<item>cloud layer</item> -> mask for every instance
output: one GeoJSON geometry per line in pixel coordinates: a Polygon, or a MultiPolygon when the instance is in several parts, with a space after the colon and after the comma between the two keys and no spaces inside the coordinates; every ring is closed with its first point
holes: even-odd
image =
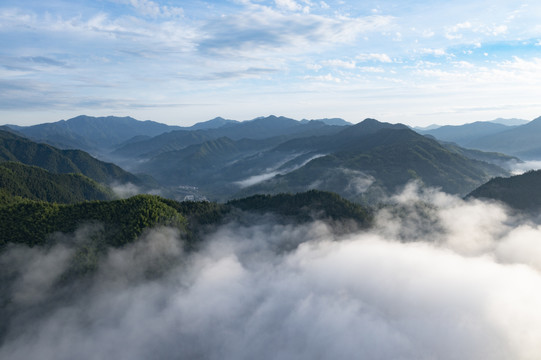
{"type": "MultiPolygon", "coordinates": [[[[541,246],[538,241],[541,229],[536,223],[512,217],[503,207],[474,200],[469,202],[436,192],[420,192],[412,186],[393,200],[402,210],[383,209],[377,216],[377,225],[373,230],[342,236],[334,235],[328,226],[319,222],[302,225],[278,225],[265,217],[249,225],[230,223],[210,234],[201,249],[189,255],[183,252],[179,234],[165,227],[150,231],[137,244],[111,251],[102,261],[96,274],[68,290],[48,285],[59,272],[50,270],[52,255],[64,260],[70,246],[62,245],[46,250],[13,248],[1,256],[2,265],[9,264],[14,281],[6,293],[21,294],[21,285],[33,283],[40,293],[14,297],[2,315],[10,321],[0,349],[0,357],[14,359],[94,359],[107,358],[130,359],[160,358],[247,359],[251,358],[280,359],[349,358],[359,356],[372,359],[536,359],[541,343],[541,316],[537,310],[541,297],[541,246]],[[41,279],[34,277],[39,269],[50,274],[41,279]]],[[[56,269],[66,263],[59,261],[56,269]]]]}

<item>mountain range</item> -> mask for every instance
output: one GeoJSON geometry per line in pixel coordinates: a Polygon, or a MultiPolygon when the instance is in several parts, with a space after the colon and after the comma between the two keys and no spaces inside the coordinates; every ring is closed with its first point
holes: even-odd
{"type": "Polygon", "coordinates": [[[425,130],[421,130],[420,133],[432,136],[442,141],[453,142],[464,147],[486,151],[503,153],[521,158],[525,160],[531,160],[541,158],[541,116],[526,123],[514,121],[506,123],[521,124],[511,126],[493,122],[478,122],[456,126],[443,126],[435,129],[425,130]]]}
{"type": "MultiPolygon", "coordinates": [[[[373,202],[385,195],[393,193],[412,180],[453,193],[465,195],[492,177],[508,175],[506,171],[497,165],[509,159],[502,155],[468,150],[455,145],[445,144],[421,135],[401,124],[389,124],[369,118],[353,126],[341,119],[298,120],[273,115],[242,122],[217,118],[185,128],[174,127],[149,121],[111,117],[95,118],[81,116],[65,121],[28,127],[10,127],[12,131],[45,141],[67,143],[69,139],[85,138],[80,148],[93,148],[103,158],[111,159],[133,173],[150,175],[162,192],[178,199],[195,196],[224,201],[232,198],[262,193],[300,192],[316,189],[335,192],[351,200],[373,202]]],[[[141,175],[136,176],[110,163],[100,162],[82,150],[60,150],[50,145],[40,144],[5,131],[0,134],[5,142],[26,143],[19,155],[6,150],[4,160],[21,162],[28,165],[40,166],[53,173],[80,173],[102,184],[121,183],[142,184],[141,175]],[[39,159],[28,154],[41,154],[39,159]]],[[[505,125],[490,124],[499,128],[505,125]]]]}
{"type": "MultiPolygon", "coordinates": [[[[151,174],[164,185],[172,186],[180,184],[197,186],[212,199],[226,200],[232,196],[243,196],[259,193],[299,192],[314,188],[334,192],[353,200],[372,198],[395,191],[411,180],[419,180],[427,185],[439,187],[453,193],[465,194],[493,176],[506,174],[506,170],[485,161],[500,158],[497,154],[474,153],[478,158],[468,156],[472,153],[457,147],[449,149],[436,141],[417,134],[404,125],[383,123],[373,119],[367,119],[358,124],[344,127],[333,127],[317,124],[317,131],[306,131],[291,135],[276,136],[260,139],[221,137],[190,145],[181,149],[147,154],[148,158],[138,156],[139,161],[134,170],[151,174]],[[370,196],[364,193],[371,187],[370,196]],[[481,154],[486,157],[480,162],[481,154]]],[[[287,124],[287,128],[300,129],[303,124],[291,126],[289,120],[282,119],[282,124],[287,124]]],[[[152,138],[152,143],[159,144],[160,140],[174,132],[152,138]]],[[[272,118],[258,119],[260,123],[276,120],[272,118]]],[[[312,127],[316,124],[306,123],[312,127]]]]}

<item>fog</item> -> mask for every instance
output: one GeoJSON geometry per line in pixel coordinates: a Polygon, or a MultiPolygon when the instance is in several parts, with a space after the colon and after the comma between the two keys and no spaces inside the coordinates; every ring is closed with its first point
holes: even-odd
{"type": "Polygon", "coordinates": [[[511,173],[514,175],[519,175],[531,170],[536,170],[541,169],[541,161],[539,160],[526,160],[528,161],[515,162],[517,161],[509,162],[508,163],[506,167],[510,169],[511,173]]]}
{"type": "Polygon", "coordinates": [[[538,359],[541,346],[541,227],[533,221],[513,215],[500,205],[476,200],[464,200],[432,190],[421,191],[412,185],[391,200],[398,206],[379,210],[373,229],[346,235],[337,235],[323,222],[295,225],[272,222],[271,217],[263,217],[249,225],[230,222],[209,234],[197,251],[183,252],[182,234],[164,227],[150,230],[137,242],[121,249],[110,250],[101,260],[96,272],[82,281],[68,285],[57,282],[73,254],[69,238],[81,237],[84,232],[64,236],[59,244],[47,249],[10,247],[0,257],[1,267],[10,269],[3,291],[11,300],[3,304],[2,319],[9,319],[0,348],[1,359],[413,359],[538,359]]]}
{"type": "Polygon", "coordinates": [[[290,166],[284,167],[284,165],[301,157],[306,154],[296,154],[288,157],[284,160],[277,164],[272,168],[268,169],[264,172],[260,174],[254,175],[242,180],[234,182],[235,184],[241,188],[243,188],[255,185],[270,179],[278,175],[284,175],[291,172],[296,170],[302,167],[311,161],[326,155],[322,154],[317,154],[312,156],[298,164],[290,166]]]}

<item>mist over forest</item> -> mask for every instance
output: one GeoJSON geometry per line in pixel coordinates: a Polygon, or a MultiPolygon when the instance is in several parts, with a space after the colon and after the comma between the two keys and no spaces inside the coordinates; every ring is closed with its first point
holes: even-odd
{"type": "Polygon", "coordinates": [[[273,214],[253,214],[247,219],[233,218],[208,231],[196,249],[188,251],[184,248],[185,236],[174,228],[158,227],[145,231],[138,241],[119,248],[109,248],[94,271],[74,282],[61,278],[74,256],[75,244],[85,243],[100,231],[99,225],[87,224],[68,234],[56,234],[51,246],[37,247],[10,243],[0,255],[2,270],[2,325],[0,357],[8,359],[100,359],[107,358],[130,359],[247,359],[252,358],[279,359],[347,358],[400,359],[535,359],[541,344],[541,320],[537,307],[541,300],[541,229],[539,219],[519,215],[498,203],[473,199],[466,200],[431,189],[421,189],[414,182],[389,200],[395,206],[382,208],[374,214],[373,225],[367,229],[337,232],[337,224],[321,220],[299,223],[280,220],[273,214]]]}

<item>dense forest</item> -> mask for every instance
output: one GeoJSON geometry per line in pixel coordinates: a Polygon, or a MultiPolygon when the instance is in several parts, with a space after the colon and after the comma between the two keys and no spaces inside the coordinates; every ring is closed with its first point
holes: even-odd
{"type": "Polygon", "coordinates": [[[114,198],[112,191],[108,188],[85,176],[77,173],[59,174],[52,173],[39,167],[26,165],[16,162],[4,162],[0,164],[0,190],[6,197],[6,202],[9,197],[18,196],[28,199],[62,203],[73,203],[88,200],[110,200],[114,198]]]}
{"type": "Polygon", "coordinates": [[[470,193],[468,197],[491,199],[500,201],[516,209],[533,211],[541,209],[541,170],[530,171],[523,174],[510,177],[509,178],[497,177],[491,180],[470,193]]]}

